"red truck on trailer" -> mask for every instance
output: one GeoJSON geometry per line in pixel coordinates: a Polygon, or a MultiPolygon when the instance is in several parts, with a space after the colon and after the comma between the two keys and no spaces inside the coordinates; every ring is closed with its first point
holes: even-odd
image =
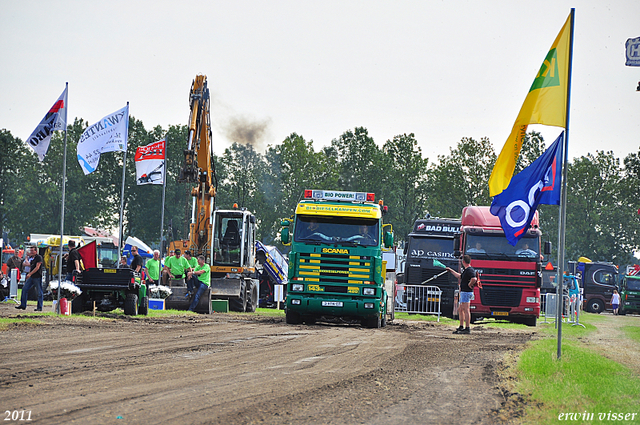
{"type": "MultiPolygon", "coordinates": [[[[472,322],[481,318],[498,318],[535,327],[540,312],[540,292],[542,272],[541,236],[537,211],[530,227],[515,247],[509,244],[504,234],[498,217],[492,215],[487,206],[468,206],[463,209],[460,232],[454,239],[454,255],[468,254],[471,258],[471,264],[481,275],[482,288],[474,287],[474,298],[471,302],[470,307],[472,322]]],[[[550,246],[545,243],[545,251],[550,251],[550,246]]]]}

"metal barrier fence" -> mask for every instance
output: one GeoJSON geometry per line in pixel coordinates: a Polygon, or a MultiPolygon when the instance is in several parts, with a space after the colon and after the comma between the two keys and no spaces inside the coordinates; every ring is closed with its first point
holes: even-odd
{"type": "MultiPolygon", "coordinates": [[[[579,325],[580,305],[580,298],[575,296],[570,296],[564,293],[562,303],[562,321],[579,325]]],[[[556,321],[557,301],[557,294],[553,293],[546,293],[541,296],[541,316],[544,316],[544,321],[541,323],[551,323],[547,320],[550,319],[554,322],[556,321]]]]}
{"type": "Polygon", "coordinates": [[[401,285],[399,288],[395,301],[395,312],[404,312],[418,314],[433,314],[438,316],[437,320],[439,321],[441,314],[441,298],[442,292],[439,287],[435,286],[413,285],[401,285]]]}

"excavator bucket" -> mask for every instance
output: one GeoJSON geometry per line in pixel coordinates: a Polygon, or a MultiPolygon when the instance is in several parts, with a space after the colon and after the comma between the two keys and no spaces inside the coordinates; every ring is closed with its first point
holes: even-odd
{"type": "MultiPolygon", "coordinates": [[[[175,310],[188,310],[194,296],[186,297],[187,289],[184,284],[181,286],[170,286],[172,293],[172,295],[165,299],[165,308],[175,310]]],[[[195,309],[197,313],[211,314],[212,310],[211,297],[211,289],[207,288],[203,293],[195,309]]]]}

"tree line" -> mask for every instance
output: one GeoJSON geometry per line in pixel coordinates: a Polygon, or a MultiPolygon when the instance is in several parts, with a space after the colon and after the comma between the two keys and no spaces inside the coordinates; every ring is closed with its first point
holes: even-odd
{"type": "MultiPolygon", "coordinates": [[[[267,244],[279,245],[277,238],[281,219],[291,216],[305,189],[327,189],[372,192],[390,208],[384,222],[392,224],[397,242],[406,238],[415,219],[427,216],[459,218],[465,205],[491,205],[487,182],[497,156],[488,138],[463,138],[444,155],[431,162],[424,157],[414,134],[399,134],[379,146],[364,127],[355,127],[332,140],[329,145],[316,149],[312,141],[294,132],[278,144],[268,146],[264,152],[257,152],[253,146],[234,143],[220,155],[212,154],[218,181],[216,206],[229,209],[235,203],[254,212],[258,221],[258,239],[267,244]]],[[[597,151],[569,161],[567,195],[566,258],[572,260],[584,255],[594,261],[610,261],[622,265],[636,262],[632,254],[640,249],[638,198],[640,171],[640,152],[630,154],[621,161],[612,151],[597,151]]],[[[0,229],[11,241],[21,243],[31,233],[58,233],[60,229],[61,188],[64,132],[57,132],[52,139],[49,151],[42,164],[24,142],[2,128],[0,138],[0,229]]],[[[190,186],[177,183],[188,133],[187,125],[146,129],[141,121],[130,116],[124,203],[124,236],[133,235],[153,246],[160,245],[161,185],[136,186],[134,155],[136,148],[167,137],[167,176],[164,229],[168,240],[187,239],[191,210],[190,186]]],[[[65,234],[76,234],[85,226],[107,229],[118,227],[124,153],[103,153],[97,170],[85,177],[75,157],[77,142],[89,123],[77,118],[68,127],[68,138],[65,234]]],[[[527,133],[516,168],[518,173],[543,153],[546,144],[538,132],[527,133]]],[[[541,227],[544,239],[552,241],[555,249],[558,239],[558,206],[539,206],[541,227]]]]}

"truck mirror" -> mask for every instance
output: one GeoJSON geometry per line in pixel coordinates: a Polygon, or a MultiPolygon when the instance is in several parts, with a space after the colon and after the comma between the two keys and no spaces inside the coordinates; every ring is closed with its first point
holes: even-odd
{"type": "Polygon", "coordinates": [[[254,224],[256,223],[256,219],[255,215],[251,215],[250,218],[250,223],[254,224]]]}
{"type": "Polygon", "coordinates": [[[459,234],[455,234],[453,238],[453,245],[454,257],[456,258],[460,257],[461,253],[460,248],[460,243],[461,235],[459,234]]]}
{"type": "Polygon", "coordinates": [[[544,244],[544,250],[543,252],[545,256],[551,255],[552,245],[551,241],[545,241],[544,244]]]}
{"type": "Polygon", "coordinates": [[[281,230],[281,240],[284,245],[285,245],[289,244],[290,240],[290,236],[289,229],[288,227],[283,227],[281,230]]]}
{"type": "Polygon", "coordinates": [[[394,242],[393,234],[390,232],[385,232],[384,237],[384,243],[385,247],[389,248],[393,246],[394,242]]]}
{"type": "Polygon", "coordinates": [[[282,225],[280,226],[286,227],[290,225],[290,221],[285,219],[286,220],[282,220],[280,224],[282,225]]]}

